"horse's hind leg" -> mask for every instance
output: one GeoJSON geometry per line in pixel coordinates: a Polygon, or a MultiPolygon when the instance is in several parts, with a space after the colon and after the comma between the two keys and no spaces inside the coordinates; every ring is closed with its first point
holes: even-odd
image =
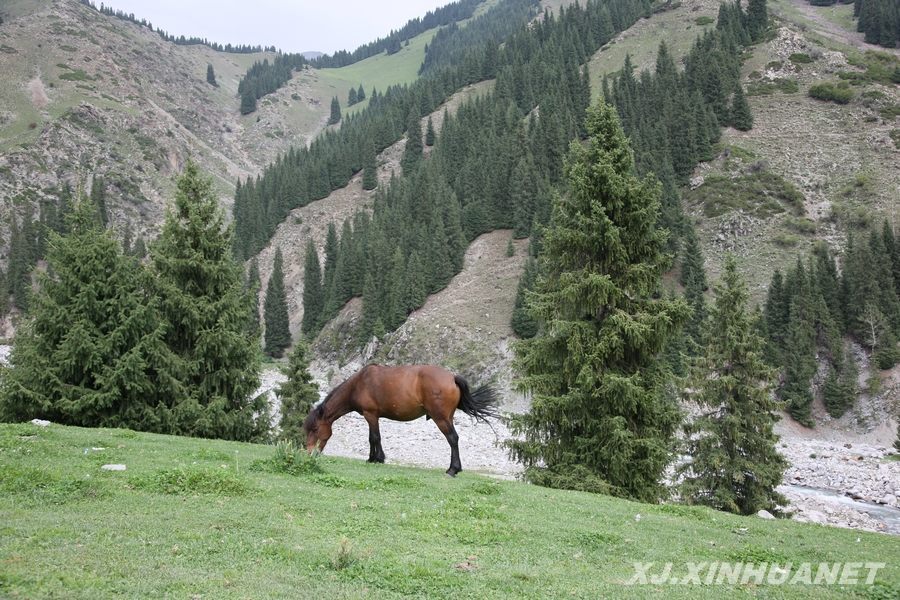
{"type": "Polygon", "coordinates": [[[446,472],[449,476],[454,476],[462,470],[458,445],[459,437],[453,424],[452,418],[437,418],[433,419],[440,430],[445,436],[451,448],[451,461],[450,466],[446,472]]]}
{"type": "Polygon", "coordinates": [[[364,415],[369,427],[370,456],[367,462],[378,463],[384,463],[385,457],[381,444],[380,432],[378,420],[378,416],[370,413],[364,415]]]}

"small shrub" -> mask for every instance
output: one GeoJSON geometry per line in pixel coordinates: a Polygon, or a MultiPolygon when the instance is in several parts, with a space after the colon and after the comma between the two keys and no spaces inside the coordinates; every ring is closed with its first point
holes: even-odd
{"type": "Polygon", "coordinates": [[[755,70],[748,75],[748,78],[752,80],[757,79],[761,79],[762,75],[759,71],[755,70]]]}
{"type": "Polygon", "coordinates": [[[695,23],[699,26],[703,26],[708,25],[714,23],[714,19],[712,17],[704,15],[699,17],[695,19],[695,23]]]}
{"type": "Polygon", "coordinates": [[[862,98],[874,100],[886,100],[887,98],[886,94],[879,90],[865,90],[861,95],[862,98]]]}
{"type": "Polygon", "coordinates": [[[799,236],[793,234],[781,232],[775,235],[772,239],[773,243],[781,247],[786,248],[793,247],[797,245],[800,241],[799,236]]]}
{"type": "Polygon", "coordinates": [[[900,149],[900,129],[893,129],[888,133],[893,141],[896,148],[900,149]]]}
{"type": "Polygon", "coordinates": [[[894,104],[888,104],[880,109],[879,113],[882,118],[888,121],[892,120],[899,116],[900,116],[900,105],[894,104]]]}
{"type": "Polygon", "coordinates": [[[487,496],[501,494],[501,487],[495,482],[487,481],[480,481],[470,487],[470,490],[475,494],[487,496]]]}
{"type": "Polygon", "coordinates": [[[761,96],[772,95],[778,92],[787,94],[799,92],[799,86],[795,80],[788,78],[777,78],[770,81],[755,80],[748,84],[746,94],[749,96],[761,96]]]}
{"type": "Polygon", "coordinates": [[[337,550],[332,557],[331,564],[335,570],[343,570],[351,566],[357,561],[350,540],[346,538],[342,538],[340,542],[337,550]]]}
{"type": "Polygon", "coordinates": [[[324,472],[318,461],[318,457],[310,454],[304,449],[295,445],[291,440],[278,441],[274,448],[274,452],[271,458],[254,462],[251,466],[252,469],[275,473],[279,473],[291,475],[304,475],[324,472]]]}
{"type": "Polygon", "coordinates": [[[99,481],[95,479],[83,479],[61,478],[40,469],[24,468],[9,466],[0,471],[0,493],[7,494],[18,498],[24,503],[31,505],[59,505],[86,499],[96,499],[106,496],[107,492],[99,481]]]}
{"type": "Polygon", "coordinates": [[[134,488],[152,492],[175,495],[204,494],[226,496],[242,496],[248,494],[253,490],[246,480],[235,472],[228,469],[218,468],[179,467],[170,469],[163,469],[147,475],[132,478],[131,483],[134,488]]]}
{"type": "Polygon", "coordinates": [[[815,221],[804,217],[800,217],[788,216],[785,221],[785,225],[796,232],[802,234],[814,234],[817,228],[815,221]]]}
{"type": "Polygon", "coordinates": [[[766,69],[769,70],[778,70],[782,69],[784,65],[783,61],[778,60],[776,61],[770,61],[770,62],[766,64],[766,69]]]}
{"type": "Polygon", "coordinates": [[[75,69],[70,72],[64,73],[59,76],[59,79],[69,81],[91,81],[95,79],[95,78],[89,75],[84,71],[80,69],[75,69]]]}
{"type": "Polygon", "coordinates": [[[808,91],[808,95],[813,98],[824,101],[829,101],[844,105],[849,103],[852,99],[854,95],[846,82],[837,83],[829,82],[824,82],[810,87],[808,91]]]}
{"type": "Polygon", "coordinates": [[[776,85],[781,92],[787,94],[791,93],[795,93],[799,91],[799,87],[796,81],[792,79],[786,78],[780,78],[775,81],[776,85]]]}
{"type": "Polygon", "coordinates": [[[802,53],[792,53],[789,58],[790,61],[795,64],[808,64],[813,62],[813,60],[808,54],[802,53]]]}

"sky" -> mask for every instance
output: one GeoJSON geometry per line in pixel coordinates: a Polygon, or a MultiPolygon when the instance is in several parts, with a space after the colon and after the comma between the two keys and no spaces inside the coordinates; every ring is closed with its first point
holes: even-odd
{"type": "MultiPolygon", "coordinates": [[[[133,14],[139,19],[144,18],[170,34],[203,37],[215,42],[269,46],[273,45],[287,52],[319,51],[329,53],[342,49],[351,50],[401,27],[410,19],[423,16],[430,10],[446,4],[452,0],[159,0],[102,0],[105,5],[133,14]]],[[[94,0],[99,7],[101,0],[94,0]]]]}

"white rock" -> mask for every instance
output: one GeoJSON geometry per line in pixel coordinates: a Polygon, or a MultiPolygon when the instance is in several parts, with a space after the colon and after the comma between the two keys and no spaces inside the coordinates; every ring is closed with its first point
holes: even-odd
{"type": "Polygon", "coordinates": [[[33,424],[42,427],[46,427],[50,425],[52,423],[49,421],[35,418],[30,421],[33,424]]]}
{"type": "Polygon", "coordinates": [[[106,464],[101,466],[101,470],[110,471],[126,471],[126,465],[122,464],[106,464]]]}
{"type": "Polygon", "coordinates": [[[775,519],[775,517],[769,512],[763,509],[763,510],[758,511],[757,516],[764,519],[775,519]]]}

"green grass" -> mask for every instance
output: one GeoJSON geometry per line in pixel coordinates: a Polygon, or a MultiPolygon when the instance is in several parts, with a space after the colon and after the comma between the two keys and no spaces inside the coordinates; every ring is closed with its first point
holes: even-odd
{"type": "Polygon", "coordinates": [[[631,597],[704,598],[742,597],[837,598],[852,592],[894,594],[900,589],[900,571],[896,559],[896,537],[725,514],[698,507],[640,504],[598,495],[546,489],[514,482],[498,481],[465,472],[453,480],[437,471],[368,464],[360,460],[319,458],[322,471],[297,476],[250,467],[274,458],[274,447],[136,433],[126,430],[4,425],[0,432],[0,596],[36,598],[192,598],[400,598],[568,598],[631,597]],[[789,562],[887,561],[873,587],[736,585],[622,586],[634,574],[634,562],[675,562],[675,573],[687,573],[687,561],[789,562]],[[101,464],[126,463],[126,472],[101,472],[101,464]]]}
{"type": "Polygon", "coordinates": [[[762,218],[766,218],[783,212],[787,209],[795,214],[803,214],[803,196],[792,184],[782,177],[769,171],[760,171],[734,178],[720,175],[711,175],[707,177],[704,184],[696,189],[685,193],[686,202],[702,205],[705,217],[717,217],[736,210],[742,210],[762,218]]]}
{"type": "MultiPolygon", "coordinates": [[[[95,78],[89,75],[84,71],[80,69],[76,69],[69,72],[67,72],[59,75],[59,79],[67,81],[91,81],[95,79],[95,78]]],[[[71,67],[64,67],[68,69],[71,67]]]]}
{"type": "Polygon", "coordinates": [[[425,45],[430,42],[437,30],[433,29],[411,38],[408,46],[403,46],[400,51],[392,55],[381,53],[348,66],[335,69],[322,69],[317,72],[324,83],[334,88],[334,93],[340,100],[343,112],[348,114],[360,110],[366,106],[374,86],[381,94],[391,85],[413,83],[418,77],[418,70],[425,58],[425,45]],[[367,99],[348,108],[346,107],[347,99],[350,87],[358,88],[361,83],[363,85],[367,99]]]}
{"type": "Polygon", "coordinates": [[[756,96],[773,95],[777,92],[788,94],[796,93],[800,90],[796,80],[789,78],[775,78],[773,81],[756,79],[750,81],[745,89],[748,96],[756,96]]]}
{"type": "Polygon", "coordinates": [[[829,21],[851,32],[856,31],[856,23],[853,17],[853,4],[841,4],[839,3],[834,5],[825,7],[815,7],[816,11],[829,21]]]}

